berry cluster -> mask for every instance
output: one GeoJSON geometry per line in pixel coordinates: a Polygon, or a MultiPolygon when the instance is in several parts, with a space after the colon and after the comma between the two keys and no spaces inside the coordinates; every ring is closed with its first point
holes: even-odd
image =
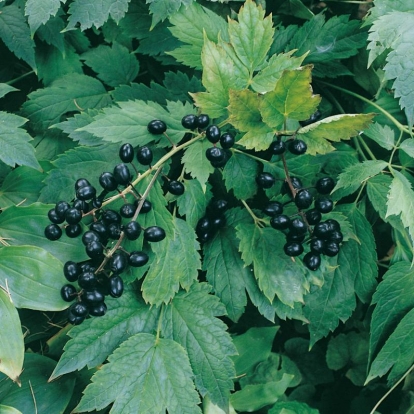
{"type": "MultiPolygon", "coordinates": [[[[64,232],[69,237],[74,238],[82,235],[81,240],[89,259],[83,262],[67,261],[64,265],[64,276],[69,283],[64,285],[61,290],[62,299],[70,303],[76,300],[68,309],[68,321],[73,324],[80,324],[88,316],[103,316],[106,312],[105,297],[109,295],[114,298],[120,297],[124,290],[124,283],[121,275],[130,267],[142,267],[150,260],[146,252],[138,250],[129,252],[122,247],[123,240],[133,241],[138,239],[142,233],[144,242],[160,242],[166,237],[165,230],[158,226],[142,227],[137,220],[139,214],[148,213],[152,208],[151,203],[140,195],[131,184],[133,177],[127,164],[132,163],[135,157],[141,165],[150,166],[153,159],[152,150],[146,146],[139,147],[136,152],[131,144],[123,144],[119,150],[119,156],[122,162],[114,167],[113,172],[103,172],[99,177],[99,183],[102,188],[101,193],[85,178],[78,179],[75,184],[75,197],[71,203],[60,201],[47,213],[51,223],[45,229],[44,234],[50,240],[58,240],[64,232]],[[118,211],[105,207],[105,200],[111,192],[118,192],[125,201],[118,211]],[[135,199],[128,201],[120,189],[128,187],[124,193],[132,195],[135,199]]],[[[154,120],[148,124],[148,131],[156,136],[166,132],[165,122],[154,120]]],[[[185,188],[180,181],[168,180],[168,191],[179,196],[185,188]]]]}
{"type": "Polygon", "coordinates": [[[203,243],[211,239],[217,231],[219,229],[224,226],[225,222],[225,218],[224,213],[227,209],[228,205],[227,201],[220,199],[210,202],[205,215],[198,221],[196,228],[196,232],[199,241],[203,243]]]}

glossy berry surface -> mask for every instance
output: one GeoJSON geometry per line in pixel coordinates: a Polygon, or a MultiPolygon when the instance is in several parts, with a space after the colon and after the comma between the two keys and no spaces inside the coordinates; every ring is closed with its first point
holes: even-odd
{"type": "Polygon", "coordinates": [[[206,158],[211,162],[219,162],[225,159],[225,154],[224,150],[218,147],[211,147],[206,150],[206,158]]]}
{"type": "Polygon", "coordinates": [[[136,156],[138,162],[143,165],[149,165],[152,163],[153,159],[153,153],[151,149],[147,146],[142,146],[137,149],[136,156]]]}
{"type": "Polygon", "coordinates": [[[330,227],[329,223],[324,222],[320,222],[314,226],[313,233],[313,235],[319,238],[323,239],[327,239],[332,232],[333,231],[331,225],[330,227]]]}
{"type": "Polygon", "coordinates": [[[89,289],[93,288],[97,286],[98,282],[96,275],[91,271],[88,271],[81,273],[80,277],[79,275],[78,283],[81,288],[89,289]]]}
{"type": "Polygon", "coordinates": [[[77,290],[74,285],[69,284],[67,284],[62,287],[60,292],[61,294],[62,299],[67,302],[71,302],[72,301],[76,298],[77,294],[77,290]]]}
{"type": "Polygon", "coordinates": [[[87,230],[82,236],[82,242],[85,246],[91,242],[94,241],[100,242],[101,240],[101,239],[100,235],[96,232],[92,230],[87,230]]]}
{"type": "Polygon", "coordinates": [[[181,121],[181,125],[185,128],[187,129],[194,130],[196,129],[198,125],[197,120],[197,116],[193,114],[189,114],[189,115],[184,116],[181,121]]]}
{"type": "Polygon", "coordinates": [[[332,200],[326,197],[322,197],[315,200],[315,208],[322,213],[328,213],[333,210],[334,205],[332,200]]]}
{"type": "Polygon", "coordinates": [[[303,249],[304,251],[302,244],[298,242],[293,241],[285,244],[283,248],[286,255],[291,257],[295,257],[298,256],[303,253],[303,249]]]}
{"type": "Polygon", "coordinates": [[[60,202],[56,203],[55,208],[56,213],[59,217],[64,219],[66,211],[70,208],[70,204],[65,201],[58,201],[60,202]]]}
{"type": "Polygon", "coordinates": [[[282,215],[275,216],[271,218],[270,223],[271,227],[278,230],[283,230],[289,228],[290,222],[290,218],[286,215],[282,215]]]}
{"type": "Polygon", "coordinates": [[[159,120],[152,120],[152,121],[148,123],[147,127],[148,131],[149,132],[154,135],[160,135],[166,132],[167,128],[166,124],[163,121],[159,120]]]}
{"type": "Polygon", "coordinates": [[[305,223],[302,219],[297,217],[291,220],[289,227],[291,231],[298,234],[302,234],[306,233],[307,229],[307,227],[305,223]]]}
{"type": "MultiPolygon", "coordinates": [[[[145,199],[143,203],[141,209],[139,213],[145,214],[152,210],[152,204],[149,200],[145,199]]],[[[138,208],[140,201],[140,200],[138,199],[134,201],[134,205],[138,208]]]]}
{"type": "Polygon", "coordinates": [[[120,209],[120,215],[125,218],[132,218],[134,215],[136,211],[136,207],[134,204],[130,203],[125,203],[120,209]]]}
{"type": "Polygon", "coordinates": [[[231,155],[231,152],[226,152],[229,150],[222,150],[223,152],[223,158],[219,160],[215,161],[211,161],[211,165],[215,168],[220,168],[225,166],[228,160],[231,155]]]}
{"type": "Polygon", "coordinates": [[[144,240],[148,241],[149,242],[158,242],[163,240],[166,236],[165,230],[158,226],[153,226],[146,228],[144,231],[144,240]]]}
{"type": "Polygon", "coordinates": [[[132,178],[132,176],[128,167],[126,164],[121,163],[121,164],[116,165],[113,171],[113,176],[116,182],[121,185],[125,186],[129,184],[132,178]]]}
{"type": "Polygon", "coordinates": [[[183,194],[185,190],[184,184],[180,182],[175,180],[170,180],[168,183],[167,187],[167,191],[172,194],[178,196],[183,194]]]}
{"type": "Polygon", "coordinates": [[[301,140],[297,139],[293,139],[295,140],[290,141],[288,145],[288,149],[292,154],[297,155],[301,155],[305,153],[307,149],[307,146],[305,142],[301,140]]]}
{"type": "Polygon", "coordinates": [[[336,256],[339,252],[340,249],[339,244],[333,241],[329,241],[325,243],[325,244],[323,252],[324,254],[330,257],[332,257],[336,256]]]}
{"type": "Polygon", "coordinates": [[[220,144],[223,149],[227,149],[232,148],[235,142],[235,139],[233,135],[233,134],[226,132],[227,133],[223,133],[220,138],[220,144]]]}
{"type": "Polygon", "coordinates": [[[132,145],[128,143],[126,143],[122,145],[119,150],[119,156],[122,162],[125,163],[129,163],[133,161],[134,157],[134,149],[132,145]]]}
{"type": "Polygon", "coordinates": [[[58,240],[62,235],[62,229],[56,224],[50,224],[45,228],[44,233],[46,238],[52,241],[58,240]]]}
{"type": "Polygon", "coordinates": [[[206,132],[206,137],[208,140],[209,141],[214,144],[218,142],[220,139],[221,132],[219,127],[216,125],[211,125],[207,127],[206,132]]]}
{"type": "Polygon", "coordinates": [[[286,144],[284,141],[280,140],[276,140],[270,145],[269,149],[271,153],[275,155],[279,155],[283,154],[286,150],[286,144]]]}
{"type": "Polygon", "coordinates": [[[305,189],[300,189],[297,193],[294,200],[296,206],[300,209],[307,209],[312,204],[313,200],[313,198],[309,190],[305,189]]]}
{"type": "Polygon", "coordinates": [[[89,314],[92,316],[104,316],[107,310],[107,307],[105,303],[103,302],[99,303],[96,303],[98,304],[94,305],[89,308],[89,314]]]}
{"type": "Polygon", "coordinates": [[[118,185],[112,173],[110,172],[105,172],[101,174],[99,178],[99,182],[103,189],[109,191],[115,191],[118,185]]]}
{"type": "Polygon", "coordinates": [[[321,258],[319,254],[311,252],[307,252],[303,258],[303,262],[307,268],[313,271],[317,270],[320,267],[321,263],[321,258]]]}
{"type": "Polygon", "coordinates": [[[149,257],[145,252],[141,251],[134,251],[132,252],[131,252],[129,257],[128,260],[128,264],[133,267],[139,267],[143,266],[148,262],[149,258],[149,257]]]}
{"type": "Polygon", "coordinates": [[[311,124],[317,121],[321,118],[322,115],[320,111],[318,110],[310,116],[307,120],[301,121],[300,120],[300,125],[303,127],[311,124]]]}
{"type": "Polygon", "coordinates": [[[100,290],[96,289],[92,289],[90,290],[84,290],[81,296],[83,301],[84,300],[91,304],[96,304],[104,301],[104,296],[102,292],[100,290]]]}
{"type": "Polygon", "coordinates": [[[82,228],[80,224],[70,224],[72,225],[68,225],[65,227],[65,231],[66,235],[70,238],[75,238],[82,234],[82,228]]]}
{"type": "Polygon", "coordinates": [[[329,241],[333,241],[339,244],[340,243],[343,241],[343,236],[342,232],[338,231],[333,231],[329,236],[329,241]]]}
{"type": "Polygon", "coordinates": [[[87,185],[77,190],[76,195],[77,198],[81,200],[86,201],[90,200],[96,197],[96,188],[91,185],[87,185]]]}
{"type": "MultiPolygon", "coordinates": [[[[89,207],[87,202],[85,200],[81,200],[76,198],[73,202],[72,204],[72,208],[74,208],[84,213],[86,213],[89,211],[89,207]]],[[[66,212],[65,215],[66,217],[66,212]]]]}
{"type": "Polygon", "coordinates": [[[267,204],[263,209],[262,212],[268,216],[273,217],[279,215],[283,213],[283,204],[279,202],[275,201],[267,204]]]}
{"type": "MultiPolygon", "coordinates": [[[[297,190],[301,189],[303,188],[303,184],[302,181],[298,178],[294,176],[291,176],[290,179],[291,184],[294,189],[297,190]]],[[[287,181],[285,181],[283,185],[282,192],[285,193],[292,195],[289,185],[287,181]]]]}
{"type": "Polygon", "coordinates": [[[309,209],[311,210],[307,210],[305,214],[306,219],[310,225],[314,225],[320,222],[322,218],[321,212],[315,209],[309,209]]]}
{"type": "Polygon", "coordinates": [[[328,194],[332,191],[335,186],[335,182],[333,178],[329,177],[323,177],[317,180],[315,187],[319,194],[328,194]]]}
{"type": "Polygon", "coordinates": [[[212,228],[212,222],[209,217],[205,217],[207,216],[200,218],[196,226],[196,233],[199,234],[205,233],[210,231],[212,228]]]}
{"type": "Polygon", "coordinates": [[[129,241],[130,240],[137,240],[141,232],[141,227],[139,223],[135,221],[132,221],[125,225],[124,230],[125,234],[129,241]]]}
{"type": "Polygon", "coordinates": [[[91,258],[99,258],[103,255],[104,249],[103,245],[100,242],[96,241],[92,241],[86,246],[85,250],[86,254],[91,258]]]}
{"type": "Polygon", "coordinates": [[[48,211],[48,217],[51,222],[55,224],[61,224],[65,221],[64,217],[60,217],[57,213],[54,207],[48,211]]]}
{"type": "Polygon", "coordinates": [[[109,262],[109,269],[114,273],[121,273],[125,271],[128,265],[128,256],[123,251],[119,251],[115,253],[114,253],[110,259],[109,262]]]}
{"type": "Polygon", "coordinates": [[[297,232],[290,230],[286,235],[286,241],[295,241],[301,243],[305,240],[306,236],[306,233],[295,233],[297,232]]]}
{"type": "Polygon", "coordinates": [[[77,262],[72,261],[68,261],[64,264],[63,271],[64,275],[67,280],[71,282],[73,282],[77,281],[78,277],[79,276],[81,271],[80,267],[77,262]]]}
{"type": "Polygon", "coordinates": [[[79,178],[75,183],[75,191],[76,191],[81,188],[85,186],[91,185],[90,184],[90,183],[87,179],[83,178],[79,178]]]}
{"type": "Polygon", "coordinates": [[[69,311],[74,315],[78,317],[86,317],[89,311],[88,307],[85,303],[81,302],[78,302],[73,304],[69,307],[69,311]]]}
{"type": "Polygon", "coordinates": [[[109,279],[109,295],[114,298],[118,298],[122,296],[124,289],[124,284],[122,278],[118,275],[112,275],[109,279]]]}
{"type": "Polygon", "coordinates": [[[310,244],[310,248],[311,252],[318,253],[318,254],[322,253],[324,248],[325,244],[324,240],[315,237],[311,239],[310,244]]]}
{"type": "Polygon", "coordinates": [[[271,188],[274,184],[275,183],[275,179],[272,174],[265,172],[264,172],[256,176],[256,181],[257,185],[261,188],[267,189],[271,188]]]}
{"type": "Polygon", "coordinates": [[[92,225],[89,226],[90,230],[96,232],[99,236],[102,241],[108,237],[108,233],[106,225],[101,221],[97,221],[90,224],[92,225]]]}
{"type": "Polygon", "coordinates": [[[217,199],[210,202],[208,210],[211,215],[215,216],[223,214],[228,208],[228,202],[225,200],[221,199],[217,199]]]}
{"type": "Polygon", "coordinates": [[[103,220],[105,224],[115,223],[120,224],[122,220],[121,216],[115,210],[109,209],[107,210],[105,210],[102,215],[102,220],[103,220]]]}
{"type": "Polygon", "coordinates": [[[110,239],[117,240],[120,238],[121,232],[121,225],[117,223],[110,223],[108,226],[108,236],[110,239]]]}
{"type": "Polygon", "coordinates": [[[82,215],[81,211],[75,208],[71,208],[67,210],[65,214],[65,219],[68,224],[76,224],[80,222],[82,218],[82,215]]]}
{"type": "Polygon", "coordinates": [[[209,125],[210,121],[210,119],[208,115],[204,114],[200,114],[197,118],[197,126],[200,128],[205,128],[209,125]]]}
{"type": "Polygon", "coordinates": [[[85,317],[81,316],[77,316],[71,312],[69,310],[68,312],[68,322],[73,325],[80,325],[85,319],[85,317]]]}

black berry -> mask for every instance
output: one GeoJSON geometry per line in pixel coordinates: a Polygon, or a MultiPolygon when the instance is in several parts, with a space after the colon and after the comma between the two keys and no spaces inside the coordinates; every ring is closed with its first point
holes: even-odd
{"type": "Polygon", "coordinates": [[[302,244],[298,242],[293,241],[285,244],[283,248],[286,255],[292,257],[298,256],[303,253],[303,248],[302,244]]]}
{"type": "Polygon", "coordinates": [[[147,146],[142,146],[137,149],[136,157],[139,163],[143,165],[149,165],[152,163],[153,157],[153,153],[151,149],[147,146]]]}
{"type": "Polygon", "coordinates": [[[288,228],[290,224],[290,218],[286,215],[282,215],[284,214],[276,216],[275,216],[271,218],[270,223],[271,227],[272,227],[278,230],[283,230],[288,228]]]}
{"type": "Polygon", "coordinates": [[[220,138],[220,144],[223,149],[227,149],[232,148],[235,142],[235,139],[232,133],[226,132],[227,133],[223,133],[220,138]]]}
{"type": "Polygon", "coordinates": [[[224,150],[218,147],[211,147],[206,150],[206,158],[211,162],[219,162],[224,160],[225,158],[225,154],[224,150]]]}
{"type": "Polygon", "coordinates": [[[256,177],[256,182],[258,186],[262,188],[267,189],[271,188],[274,184],[275,183],[275,179],[272,174],[265,172],[263,172],[256,177]]]}
{"type": "Polygon", "coordinates": [[[122,220],[121,216],[115,210],[109,209],[103,212],[102,218],[105,224],[109,225],[111,223],[115,223],[120,224],[122,220]]]}
{"type": "Polygon", "coordinates": [[[96,275],[91,271],[86,271],[88,272],[84,272],[79,276],[78,283],[80,287],[85,289],[89,289],[93,288],[97,286],[98,282],[96,275]]]}
{"type": "Polygon", "coordinates": [[[176,195],[178,196],[183,194],[185,190],[184,185],[180,182],[175,180],[171,180],[168,182],[167,191],[174,195],[176,195]]]}
{"type": "Polygon", "coordinates": [[[70,238],[75,238],[79,236],[82,232],[82,228],[80,224],[70,224],[65,227],[65,231],[66,235],[70,238]]]}
{"type": "Polygon", "coordinates": [[[319,120],[320,119],[322,114],[321,113],[318,109],[317,111],[310,116],[307,120],[301,121],[299,122],[302,127],[309,125],[319,120]]]}
{"type": "Polygon", "coordinates": [[[134,149],[132,145],[128,143],[124,143],[120,148],[119,152],[119,156],[122,162],[125,163],[129,163],[133,161],[134,157],[134,149]]]}
{"type": "Polygon", "coordinates": [[[314,225],[320,222],[322,217],[321,212],[315,209],[311,209],[307,211],[306,211],[305,215],[306,219],[310,225],[314,225]]]}
{"type": "Polygon", "coordinates": [[[111,271],[111,272],[119,274],[125,271],[128,265],[128,259],[127,254],[122,251],[117,251],[119,252],[114,253],[109,261],[109,267],[111,271]]]}
{"type": "Polygon", "coordinates": [[[307,227],[303,220],[302,219],[297,217],[297,218],[294,219],[290,221],[290,223],[289,227],[291,231],[298,234],[302,234],[306,233],[307,229],[307,227]]]}
{"type": "Polygon", "coordinates": [[[96,241],[92,241],[86,246],[85,250],[87,255],[91,258],[99,258],[103,256],[104,247],[103,246],[100,242],[96,241]]]}
{"type": "Polygon", "coordinates": [[[76,224],[80,222],[82,218],[82,215],[81,211],[75,208],[71,208],[67,210],[65,215],[65,219],[68,224],[76,224]]]}
{"type": "Polygon", "coordinates": [[[279,155],[283,154],[286,150],[286,145],[284,141],[280,140],[276,140],[270,145],[269,149],[271,153],[275,155],[279,155]]]}
{"type": "Polygon", "coordinates": [[[208,115],[204,114],[200,114],[197,118],[197,126],[200,128],[205,128],[209,125],[210,121],[210,119],[208,115]]]}
{"type": "Polygon", "coordinates": [[[133,251],[132,253],[131,251],[128,261],[129,265],[133,267],[139,267],[143,266],[148,262],[149,258],[147,254],[145,252],[141,251],[133,251]]]}
{"type": "Polygon", "coordinates": [[[333,178],[329,177],[323,177],[319,179],[318,179],[315,186],[317,191],[321,194],[328,194],[332,191],[335,186],[335,182],[333,178]]]}
{"type": "Polygon", "coordinates": [[[69,284],[65,284],[61,289],[61,296],[64,301],[69,302],[73,301],[76,297],[77,295],[77,290],[74,285],[69,284]]]}
{"type": "Polygon", "coordinates": [[[75,183],[75,191],[76,191],[81,188],[85,186],[91,185],[90,184],[88,180],[84,178],[79,178],[75,183]]]}
{"type": "Polygon", "coordinates": [[[120,215],[125,218],[132,218],[134,215],[136,211],[136,207],[134,204],[130,203],[125,203],[120,209],[120,215]]]}
{"type": "Polygon", "coordinates": [[[315,200],[315,208],[322,213],[328,213],[333,210],[334,205],[332,200],[326,197],[322,197],[315,200]]]}
{"type": "Polygon", "coordinates": [[[219,127],[216,125],[210,125],[206,130],[206,137],[210,142],[214,144],[217,143],[220,139],[221,132],[219,127]]]}
{"type": "Polygon", "coordinates": [[[75,262],[71,261],[67,261],[64,265],[63,270],[64,275],[67,280],[71,282],[73,282],[77,281],[81,271],[80,266],[75,262]]]}
{"type": "Polygon", "coordinates": [[[323,254],[328,255],[326,256],[332,257],[336,256],[339,252],[339,248],[340,250],[339,244],[333,241],[327,241],[325,244],[323,251],[323,254]]]}
{"type": "Polygon", "coordinates": [[[301,155],[305,153],[307,149],[307,146],[305,142],[301,140],[297,139],[293,139],[295,140],[290,141],[288,145],[288,148],[291,153],[295,155],[301,155]]]}
{"type": "Polygon", "coordinates": [[[320,266],[321,262],[321,258],[319,254],[311,252],[308,252],[303,258],[303,262],[307,268],[313,271],[317,270],[320,266]]]}
{"type": "Polygon", "coordinates": [[[124,284],[122,278],[118,275],[112,275],[109,279],[109,295],[114,298],[118,298],[122,296],[124,289],[124,284]]]}
{"type": "Polygon", "coordinates": [[[152,134],[155,135],[161,135],[167,130],[167,126],[166,125],[163,121],[159,120],[152,120],[147,126],[148,131],[152,134]]]}
{"type": "Polygon", "coordinates": [[[107,307],[105,303],[103,302],[102,302],[94,305],[89,308],[89,315],[98,317],[100,316],[104,316],[107,310],[107,307]]]}
{"type": "Polygon", "coordinates": [[[99,182],[103,189],[109,191],[113,191],[117,189],[118,184],[114,177],[112,173],[109,172],[105,172],[101,174],[99,178],[99,182]]]}
{"type": "Polygon", "coordinates": [[[96,197],[96,188],[90,185],[89,185],[79,188],[76,193],[76,197],[81,200],[86,201],[90,200],[96,197]]]}
{"type": "Polygon", "coordinates": [[[309,208],[313,201],[313,198],[309,190],[305,189],[300,189],[297,193],[294,200],[296,206],[300,209],[304,209],[309,208]]]}
{"type": "Polygon", "coordinates": [[[55,209],[56,213],[59,217],[64,219],[65,218],[65,214],[66,212],[70,207],[69,203],[68,203],[65,201],[60,201],[55,205],[55,209]]]}
{"type": "Polygon", "coordinates": [[[77,317],[86,317],[89,311],[88,307],[85,303],[81,302],[79,302],[72,304],[69,308],[69,312],[70,312],[77,317]]]}
{"type": "Polygon", "coordinates": [[[117,183],[121,185],[125,186],[129,184],[132,178],[131,174],[127,165],[122,163],[115,166],[113,173],[114,178],[117,183]]]}
{"type": "Polygon", "coordinates": [[[89,244],[90,242],[95,241],[100,242],[101,240],[101,239],[100,235],[96,232],[92,230],[87,230],[82,236],[82,242],[85,246],[89,244]]]}
{"type": "Polygon", "coordinates": [[[267,206],[262,210],[264,214],[269,215],[267,216],[273,217],[279,215],[283,213],[283,204],[279,202],[275,201],[267,204],[267,206]]]}
{"type": "Polygon", "coordinates": [[[187,129],[194,130],[196,129],[198,125],[197,120],[197,116],[192,114],[190,114],[185,116],[184,116],[181,121],[182,126],[187,129]]]}
{"type": "Polygon", "coordinates": [[[139,223],[135,221],[132,221],[125,225],[124,230],[125,234],[129,241],[130,240],[137,240],[141,232],[141,227],[139,223]]]}
{"type": "Polygon", "coordinates": [[[144,231],[144,240],[148,241],[149,242],[158,242],[163,240],[166,236],[165,230],[158,226],[153,226],[146,228],[144,231]]]}
{"type": "Polygon", "coordinates": [[[56,224],[50,224],[45,228],[44,233],[46,238],[52,241],[58,240],[62,235],[62,229],[56,224]]]}
{"type": "Polygon", "coordinates": [[[310,248],[311,252],[320,254],[321,252],[322,254],[325,244],[324,240],[314,237],[313,237],[310,242],[310,248]]]}
{"type": "Polygon", "coordinates": [[[64,221],[64,217],[60,217],[57,213],[54,207],[48,211],[48,217],[51,222],[55,224],[62,224],[64,221]]]}

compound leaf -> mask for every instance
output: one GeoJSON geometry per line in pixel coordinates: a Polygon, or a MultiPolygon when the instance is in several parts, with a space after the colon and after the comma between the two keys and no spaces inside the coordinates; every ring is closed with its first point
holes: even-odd
{"type": "Polygon", "coordinates": [[[92,383],[84,390],[84,395],[75,410],[79,412],[98,410],[102,409],[113,402],[112,411],[121,413],[125,408],[132,412],[150,412],[154,414],[164,414],[166,410],[173,413],[201,414],[201,409],[196,405],[200,402],[192,380],[193,374],[187,354],[180,344],[170,339],[156,338],[153,334],[143,333],[137,333],[121,344],[109,358],[109,362],[92,376],[92,383]]]}
{"type": "Polygon", "coordinates": [[[25,7],[25,13],[28,17],[28,21],[30,28],[32,36],[40,26],[44,24],[49,20],[50,16],[55,16],[58,11],[60,7],[60,2],[65,3],[67,0],[46,0],[41,2],[34,0],[27,0],[25,7]]]}
{"type": "Polygon", "coordinates": [[[206,394],[213,402],[223,408],[228,407],[230,392],[233,387],[232,379],[235,375],[234,366],[230,356],[235,355],[236,351],[229,335],[226,331],[226,325],[216,317],[225,314],[224,306],[219,302],[218,298],[210,294],[210,287],[205,284],[194,284],[188,292],[181,292],[176,295],[169,306],[165,308],[163,324],[163,332],[166,338],[172,339],[184,347],[188,355],[195,378],[195,384],[203,398],[206,394]]]}
{"type": "Polygon", "coordinates": [[[383,125],[377,122],[373,122],[368,128],[364,130],[364,134],[368,137],[373,140],[382,147],[390,151],[394,146],[395,140],[395,134],[391,127],[387,125],[383,125]]]}
{"type": "Polygon", "coordinates": [[[180,9],[181,5],[185,6],[189,6],[194,0],[147,0],[146,4],[149,3],[149,9],[152,16],[152,28],[159,22],[164,20],[171,15],[172,15],[180,9]]]}

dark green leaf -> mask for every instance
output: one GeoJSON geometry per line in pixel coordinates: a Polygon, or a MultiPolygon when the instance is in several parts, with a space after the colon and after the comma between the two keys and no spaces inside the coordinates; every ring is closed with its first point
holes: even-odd
{"type": "MultiPolygon", "coordinates": [[[[28,21],[32,35],[34,34],[39,27],[47,22],[51,16],[55,16],[59,9],[61,1],[59,0],[48,0],[40,2],[33,0],[27,0],[25,7],[25,13],[28,17],[28,21]]],[[[65,0],[62,1],[64,4],[65,0]]]]}
{"type": "Polygon", "coordinates": [[[4,96],[10,92],[14,92],[19,90],[5,83],[0,83],[0,98],[4,97],[4,96]]]}
{"type": "Polygon", "coordinates": [[[368,137],[373,140],[382,147],[388,150],[390,150],[393,148],[395,140],[395,134],[393,130],[387,125],[383,125],[377,122],[373,122],[368,128],[364,130],[364,134],[368,137]]]}
{"type": "Polygon", "coordinates": [[[153,16],[152,23],[152,28],[159,22],[164,20],[171,15],[172,15],[179,10],[181,5],[185,7],[189,6],[194,0],[149,0],[146,2],[150,4],[149,9],[153,16]]]}
{"type": "Polygon", "coordinates": [[[287,402],[276,402],[267,414],[319,414],[319,411],[308,406],[306,403],[294,401],[287,402]]]}

